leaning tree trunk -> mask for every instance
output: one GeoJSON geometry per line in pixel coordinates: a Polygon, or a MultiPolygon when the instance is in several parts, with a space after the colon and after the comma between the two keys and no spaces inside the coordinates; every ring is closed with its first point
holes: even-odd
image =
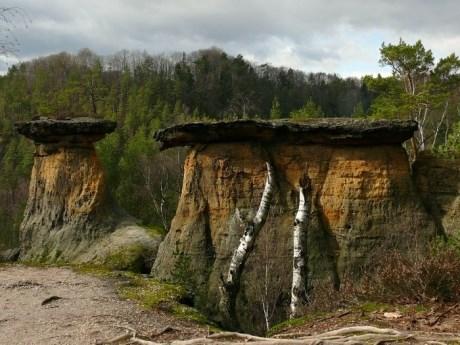
{"type": "Polygon", "coordinates": [[[299,192],[299,204],[294,223],[293,238],[293,268],[291,293],[290,318],[294,318],[299,316],[299,308],[305,300],[306,294],[305,284],[306,282],[306,234],[307,230],[310,206],[310,203],[306,197],[306,193],[309,193],[311,188],[309,179],[306,175],[305,178],[300,181],[299,192]]]}
{"type": "Polygon", "coordinates": [[[235,322],[235,301],[239,286],[240,279],[244,264],[253,246],[258,233],[263,226],[267,218],[270,207],[274,187],[273,176],[273,168],[267,161],[267,177],[264,190],[258,210],[254,218],[245,224],[245,229],[243,234],[240,239],[239,244],[233,254],[226,278],[221,277],[222,283],[220,288],[221,296],[219,307],[223,319],[229,322],[235,322]]]}

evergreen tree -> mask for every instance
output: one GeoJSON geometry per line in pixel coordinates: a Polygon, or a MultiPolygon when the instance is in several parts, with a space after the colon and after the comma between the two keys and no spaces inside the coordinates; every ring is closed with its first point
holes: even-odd
{"type": "Polygon", "coordinates": [[[320,106],[316,105],[310,98],[305,105],[301,108],[290,113],[290,118],[294,119],[295,120],[303,120],[311,118],[316,118],[324,116],[324,114],[321,109],[320,106]]]}
{"type": "Polygon", "coordinates": [[[270,112],[270,118],[273,119],[278,119],[282,118],[282,116],[280,104],[277,97],[274,97],[272,104],[272,106],[270,112]]]}

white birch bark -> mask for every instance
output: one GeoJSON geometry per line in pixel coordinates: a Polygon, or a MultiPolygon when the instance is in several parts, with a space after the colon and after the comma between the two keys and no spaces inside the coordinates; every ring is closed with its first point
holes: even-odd
{"type": "Polygon", "coordinates": [[[244,264],[255,241],[256,236],[266,221],[270,207],[274,187],[273,170],[272,166],[267,161],[267,176],[264,189],[259,207],[257,212],[253,219],[246,224],[244,232],[240,239],[239,244],[233,254],[227,274],[226,278],[222,281],[220,308],[222,313],[227,314],[227,318],[231,312],[234,297],[244,264]]]}
{"type": "Polygon", "coordinates": [[[253,220],[246,225],[245,230],[240,240],[239,246],[237,248],[234,252],[231,260],[229,269],[226,280],[226,284],[233,284],[240,273],[243,261],[247,258],[248,252],[252,246],[257,235],[257,234],[265,222],[267,217],[273,192],[273,172],[270,164],[266,162],[267,168],[267,177],[264,190],[258,210],[253,220]]]}
{"type": "Polygon", "coordinates": [[[310,205],[309,205],[305,195],[309,190],[309,186],[304,185],[299,187],[299,204],[294,223],[293,238],[293,267],[291,291],[290,318],[294,318],[298,316],[299,308],[305,298],[306,291],[305,290],[305,283],[306,261],[305,263],[306,250],[305,245],[309,214],[310,205]]]}
{"type": "Polygon", "coordinates": [[[447,113],[449,102],[448,100],[447,100],[444,105],[444,110],[441,118],[436,127],[436,128],[432,144],[431,148],[434,149],[435,147],[435,146],[439,132],[440,129],[443,123],[447,113]]]}

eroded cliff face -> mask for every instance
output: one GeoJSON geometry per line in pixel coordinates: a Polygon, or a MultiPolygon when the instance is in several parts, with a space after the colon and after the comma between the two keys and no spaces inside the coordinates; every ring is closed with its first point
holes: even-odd
{"type": "Polygon", "coordinates": [[[415,182],[418,189],[428,210],[433,216],[436,221],[439,231],[451,236],[460,236],[460,159],[451,159],[436,157],[427,153],[424,153],[418,157],[416,161],[413,165],[413,173],[415,182]]]}
{"type": "Polygon", "coordinates": [[[263,323],[262,303],[268,303],[276,310],[273,322],[286,318],[292,270],[292,239],[294,215],[297,209],[299,181],[305,174],[311,180],[312,188],[310,195],[312,205],[308,224],[306,257],[308,272],[306,284],[310,285],[316,280],[322,280],[336,286],[345,275],[356,273],[364,265],[375,260],[388,248],[413,249],[414,243],[421,246],[436,232],[435,225],[422,204],[412,181],[407,156],[400,144],[386,143],[374,145],[340,144],[307,143],[301,144],[279,141],[266,142],[216,142],[195,145],[191,148],[185,163],[183,187],[177,211],[169,232],[159,250],[152,272],[154,276],[164,279],[177,279],[177,267],[184,271],[184,278],[195,287],[197,305],[218,321],[224,321],[218,311],[220,278],[225,276],[233,253],[244,230],[238,219],[238,213],[250,218],[258,208],[266,177],[265,162],[271,162],[275,172],[275,191],[269,217],[259,234],[245,264],[236,303],[237,324],[245,331],[261,330],[263,323]]]}
{"type": "Polygon", "coordinates": [[[84,148],[59,147],[51,152],[47,152],[46,145],[38,145],[35,157],[30,184],[29,197],[21,227],[20,239],[22,255],[22,259],[45,261],[64,260],[76,257],[91,245],[91,241],[110,232],[116,221],[116,214],[111,214],[110,203],[106,190],[102,169],[92,146],[84,148]]]}
{"type": "Polygon", "coordinates": [[[104,264],[118,266],[113,268],[141,269],[152,262],[160,240],[159,236],[150,236],[146,230],[140,227],[122,211],[115,204],[108,193],[103,170],[94,148],[93,143],[115,129],[115,123],[90,119],[64,120],[54,120],[44,119],[16,125],[19,132],[35,141],[36,149],[29,190],[29,196],[20,230],[20,260],[27,261],[52,263],[61,262],[104,264]]]}

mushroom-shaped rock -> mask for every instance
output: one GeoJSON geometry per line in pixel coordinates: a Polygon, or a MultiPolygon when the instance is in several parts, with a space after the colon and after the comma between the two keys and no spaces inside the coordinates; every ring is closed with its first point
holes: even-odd
{"type": "Polygon", "coordinates": [[[374,121],[343,119],[320,119],[302,123],[255,121],[245,120],[228,122],[183,124],[160,131],[155,136],[163,148],[184,145],[191,146],[185,162],[183,186],[177,210],[169,232],[160,246],[152,271],[154,276],[165,280],[175,275],[174,267],[181,267],[190,284],[195,286],[197,305],[218,321],[224,321],[219,309],[221,297],[222,277],[227,277],[233,254],[245,238],[247,229],[261,200],[267,176],[266,162],[273,166],[274,186],[268,217],[251,245],[245,258],[234,305],[236,322],[244,331],[262,330],[265,326],[261,307],[262,303],[276,309],[272,322],[280,321],[288,313],[293,257],[293,223],[299,203],[299,185],[307,177],[311,185],[305,198],[309,200],[305,241],[306,283],[309,287],[316,280],[330,281],[335,284],[348,275],[360,272],[362,267],[380,259],[388,248],[414,250],[413,243],[421,248],[436,231],[434,222],[423,206],[413,184],[408,158],[401,144],[412,136],[417,127],[414,121],[374,121]]]}
{"type": "Polygon", "coordinates": [[[116,122],[89,118],[57,120],[42,118],[34,121],[16,123],[15,127],[18,132],[33,140],[36,148],[27,204],[20,230],[20,259],[26,261],[104,264],[114,268],[144,270],[150,265],[160,243],[160,237],[135,224],[135,220],[126,215],[116,204],[108,193],[104,173],[93,144],[115,129],[116,122]]]}
{"type": "Polygon", "coordinates": [[[178,146],[224,142],[254,142],[271,144],[275,142],[300,145],[313,144],[338,145],[342,144],[351,145],[370,145],[399,144],[411,137],[417,128],[417,122],[409,120],[381,120],[371,121],[360,119],[338,118],[323,118],[306,120],[302,122],[291,122],[286,120],[276,121],[240,120],[225,122],[203,123],[189,123],[175,126],[156,132],[155,137],[160,143],[162,149],[178,146]]]}

